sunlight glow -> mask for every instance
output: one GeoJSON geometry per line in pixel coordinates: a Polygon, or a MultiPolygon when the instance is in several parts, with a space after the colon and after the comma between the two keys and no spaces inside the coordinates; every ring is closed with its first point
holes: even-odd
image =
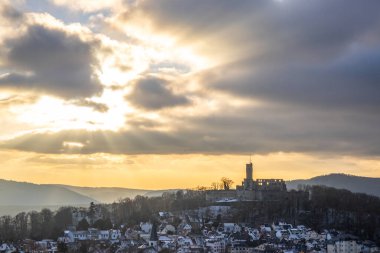
{"type": "Polygon", "coordinates": [[[95,186],[122,186],[152,189],[194,187],[198,184],[207,185],[223,176],[229,177],[237,183],[243,179],[244,165],[248,158],[244,152],[252,152],[255,166],[254,177],[294,179],[334,172],[380,177],[379,145],[375,136],[379,136],[377,104],[373,84],[378,78],[376,66],[379,54],[378,16],[374,8],[363,16],[355,10],[350,18],[341,11],[332,11],[325,17],[319,13],[331,8],[322,1],[307,5],[302,1],[272,0],[262,4],[230,2],[217,5],[183,1],[176,2],[151,0],[47,0],[43,1],[3,0],[0,4],[0,159],[2,177],[44,183],[60,183],[95,186]],[[354,157],[342,157],[347,153],[354,157]]]}
{"type": "MultiPolygon", "coordinates": [[[[116,130],[122,127],[124,123],[124,114],[120,105],[116,103],[116,105],[111,103],[110,109],[106,113],[95,111],[89,107],[79,106],[67,103],[59,99],[47,96],[44,96],[34,104],[30,105],[24,105],[13,108],[12,109],[15,114],[19,115],[17,119],[22,122],[33,126],[40,129],[56,131],[68,129],[107,130],[116,130]]],[[[111,96],[106,93],[103,99],[107,99],[107,95],[111,96]]],[[[115,101],[114,97],[109,101],[115,101]]]]}

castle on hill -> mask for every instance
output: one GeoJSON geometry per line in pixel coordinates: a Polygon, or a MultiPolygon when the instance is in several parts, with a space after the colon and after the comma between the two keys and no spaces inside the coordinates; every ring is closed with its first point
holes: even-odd
{"type": "Polygon", "coordinates": [[[250,163],[246,164],[246,176],[241,185],[236,187],[236,189],[226,190],[211,190],[207,191],[206,195],[206,199],[213,202],[218,201],[222,202],[225,201],[274,201],[279,200],[286,197],[287,191],[286,185],[284,179],[261,179],[253,180],[253,165],[251,161],[250,163]]]}

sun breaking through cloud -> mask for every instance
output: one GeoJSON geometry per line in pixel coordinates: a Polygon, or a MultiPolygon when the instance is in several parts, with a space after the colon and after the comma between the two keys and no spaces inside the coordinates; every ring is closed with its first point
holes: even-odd
{"type": "MultiPolygon", "coordinates": [[[[185,182],[178,177],[178,171],[188,176],[190,171],[204,169],[210,172],[192,178],[193,185],[204,183],[206,176],[232,173],[230,177],[241,178],[233,171],[246,161],[242,158],[253,152],[263,167],[260,173],[270,176],[282,164],[277,162],[280,154],[292,178],[305,177],[336,171],[361,175],[379,176],[380,125],[380,94],[379,1],[369,1],[364,5],[356,1],[318,1],[288,0],[284,1],[164,0],[105,1],[101,4],[90,1],[47,0],[43,1],[3,1],[0,5],[0,110],[1,116],[0,149],[8,155],[0,160],[8,178],[20,178],[14,164],[17,160],[22,166],[23,175],[33,175],[34,182],[42,182],[43,171],[59,175],[67,168],[45,161],[70,161],[72,173],[81,179],[75,184],[90,185],[121,185],[121,179],[136,187],[145,186],[143,179],[155,166],[166,172],[157,174],[160,182],[155,188],[179,187],[185,182]],[[91,161],[100,157],[132,162],[111,163],[101,168],[91,161]],[[116,175],[101,183],[95,179],[99,170],[116,175]],[[170,163],[171,157],[185,160],[180,163],[170,163]],[[220,160],[228,164],[215,172],[220,160]],[[90,171],[93,179],[89,181],[82,176],[90,171]],[[20,161],[19,155],[34,157],[20,161]],[[298,165],[292,169],[287,159],[298,165]],[[201,166],[195,159],[207,160],[201,166]]],[[[66,177],[49,177],[56,182],[68,182],[66,177]]]]}

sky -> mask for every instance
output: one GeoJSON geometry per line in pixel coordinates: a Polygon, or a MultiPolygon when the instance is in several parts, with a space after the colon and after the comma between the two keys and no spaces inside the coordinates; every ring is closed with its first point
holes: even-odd
{"type": "Polygon", "coordinates": [[[0,178],[38,183],[55,183],[86,186],[112,186],[150,189],[206,187],[223,177],[230,177],[237,185],[244,179],[245,165],[252,155],[254,178],[269,178],[298,179],[333,173],[341,173],[380,178],[380,28],[379,1],[325,0],[113,0],[103,1],[81,0],[3,0],[0,7],[0,178]]]}

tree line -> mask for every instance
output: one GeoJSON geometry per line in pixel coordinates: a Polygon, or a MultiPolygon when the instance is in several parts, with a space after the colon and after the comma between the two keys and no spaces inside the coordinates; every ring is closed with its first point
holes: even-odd
{"type": "Polygon", "coordinates": [[[252,223],[256,225],[278,221],[285,221],[294,225],[305,225],[319,231],[326,229],[336,229],[357,235],[364,239],[374,240],[380,245],[380,198],[362,193],[353,193],[347,190],[315,185],[316,186],[303,186],[297,191],[293,190],[288,192],[287,196],[279,201],[266,201],[250,203],[236,203],[233,218],[234,221],[252,223]]]}
{"type": "MultiPolygon", "coordinates": [[[[206,204],[205,197],[205,192],[202,190],[180,190],[173,193],[166,192],[160,197],[151,197],[137,196],[133,199],[128,198],[122,199],[117,202],[110,204],[97,204],[91,203],[86,211],[86,218],[79,221],[76,225],[76,230],[86,230],[90,227],[106,230],[107,229],[118,228],[122,225],[133,226],[143,222],[151,221],[156,219],[156,214],[160,211],[177,211],[182,210],[195,209],[206,204]],[[101,217],[95,217],[96,212],[100,213],[101,217]]],[[[48,239],[55,239],[63,235],[63,231],[69,227],[73,227],[73,212],[78,210],[78,208],[72,207],[61,207],[56,211],[52,211],[46,208],[40,211],[22,212],[13,217],[9,215],[0,217],[0,242],[15,242],[27,238],[35,240],[48,239]]]]}
{"type": "MultiPolygon", "coordinates": [[[[284,199],[277,201],[248,203],[244,202],[232,204],[234,208],[229,217],[220,217],[223,221],[238,222],[246,222],[255,225],[276,221],[285,220],[295,225],[301,224],[306,225],[314,229],[333,228],[344,230],[361,236],[366,239],[370,239],[380,243],[380,198],[373,196],[321,186],[305,186],[297,191],[290,191],[284,199]]],[[[187,190],[180,190],[176,192],[165,192],[161,197],[153,197],[137,196],[133,199],[126,198],[111,204],[91,204],[86,210],[88,219],[84,219],[75,225],[78,230],[86,230],[89,226],[101,229],[119,228],[121,224],[125,227],[132,227],[142,222],[151,221],[157,218],[157,212],[162,211],[179,212],[185,210],[191,210],[212,205],[206,201],[206,187],[198,187],[197,189],[187,190]],[[97,211],[101,216],[96,216],[97,211]]],[[[7,215],[0,217],[0,241],[16,241],[28,238],[36,240],[45,239],[56,239],[63,234],[64,230],[73,225],[73,218],[72,214],[76,209],[72,207],[62,207],[54,212],[48,209],[44,209],[39,212],[33,211],[28,213],[22,212],[13,217],[7,215]]],[[[177,220],[174,222],[178,225],[181,221],[177,220]]]]}
{"type": "Polygon", "coordinates": [[[27,212],[22,212],[13,217],[8,215],[0,217],[0,241],[13,242],[25,239],[26,238],[37,240],[44,238],[56,238],[62,234],[63,230],[72,224],[72,207],[61,207],[55,212],[45,208],[39,212],[35,211],[27,212]]]}

